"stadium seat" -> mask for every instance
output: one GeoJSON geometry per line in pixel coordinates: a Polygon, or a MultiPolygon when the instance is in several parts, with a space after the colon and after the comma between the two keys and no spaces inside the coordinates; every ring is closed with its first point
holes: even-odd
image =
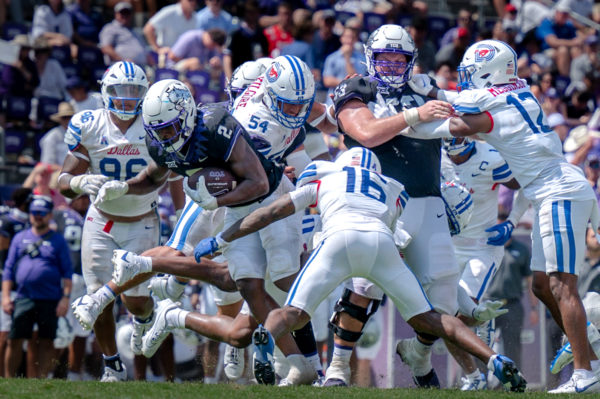
{"type": "Polygon", "coordinates": [[[53,46],[51,52],[51,58],[53,58],[57,60],[62,66],[72,63],[71,50],[70,46],[66,45],[68,46],[53,46]]]}
{"type": "Polygon", "coordinates": [[[37,110],[36,114],[36,118],[38,123],[42,123],[44,121],[49,120],[49,116],[57,112],[59,103],[62,101],[51,97],[40,97],[38,100],[37,110]]]}
{"type": "Polygon", "coordinates": [[[356,16],[357,15],[351,12],[343,11],[337,11],[335,12],[336,16],[336,20],[343,24],[345,24],[347,20],[356,16]]]}
{"type": "Polygon", "coordinates": [[[363,16],[363,29],[370,33],[386,23],[386,19],[385,15],[380,14],[371,12],[365,12],[363,16]]]}
{"type": "Polygon", "coordinates": [[[77,59],[77,63],[82,66],[89,68],[100,67],[105,67],[104,59],[104,55],[100,49],[96,47],[80,46],[78,50],[77,59]]]}
{"type": "Polygon", "coordinates": [[[7,153],[18,154],[24,149],[26,141],[26,133],[20,130],[12,129],[7,129],[4,134],[5,136],[5,152],[7,153]]]}
{"type": "Polygon", "coordinates": [[[15,120],[24,121],[28,120],[31,109],[31,99],[23,97],[6,96],[6,104],[5,108],[8,120],[15,120]]]}
{"type": "Polygon", "coordinates": [[[185,75],[187,79],[194,88],[199,89],[208,89],[210,81],[210,73],[203,71],[188,71],[185,75]]]}
{"type": "Polygon", "coordinates": [[[413,17],[412,15],[408,14],[401,14],[400,16],[399,14],[396,20],[396,23],[406,29],[407,28],[411,25],[413,17]]]}
{"type": "Polygon", "coordinates": [[[26,25],[14,22],[5,22],[2,26],[2,39],[8,41],[12,40],[16,35],[21,34],[27,34],[29,29],[26,25]]]}
{"type": "Polygon", "coordinates": [[[167,68],[158,68],[155,73],[155,78],[154,80],[155,82],[166,79],[178,79],[180,73],[176,70],[167,68]]]}
{"type": "Polygon", "coordinates": [[[195,100],[199,105],[200,103],[207,104],[212,104],[220,101],[220,93],[212,90],[202,89],[198,89],[196,90],[195,91],[195,100]]]}

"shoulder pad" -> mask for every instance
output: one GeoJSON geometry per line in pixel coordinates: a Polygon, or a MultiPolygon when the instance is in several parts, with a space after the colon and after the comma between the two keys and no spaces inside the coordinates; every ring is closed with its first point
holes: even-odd
{"type": "Polygon", "coordinates": [[[325,161],[313,161],[308,165],[300,175],[297,180],[296,187],[298,188],[321,178],[326,175],[333,173],[340,172],[340,167],[333,162],[325,161]]]}
{"type": "Polygon", "coordinates": [[[486,89],[472,89],[470,90],[465,90],[460,92],[453,104],[455,111],[460,114],[475,114],[483,112],[487,110],[493,97],[486,89]]]}
{"type": "Polygon", "coordinates": [[[343,105],[352,99],[358,99],[366,104],[374,99],[377,92],[378,83],[374,78],[358,76],[343,81],[337,86],[334,92],[334,97],[333,101],[336,112],[336,117],[343,105]]]}

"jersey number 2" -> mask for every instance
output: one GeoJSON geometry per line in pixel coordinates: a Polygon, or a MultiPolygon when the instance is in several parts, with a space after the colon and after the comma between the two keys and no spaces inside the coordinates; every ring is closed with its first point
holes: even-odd
{"type": "Polygon", "coordinates": [[[381,184],[386,184],[385,180],[378,176],[379,175],[372,174],[367,170],[347,166],[342,169],[348,173],[346,192],[360,193],[385,204],[386,200],[386,195],[381,185],[371,179],[371,176],[375,176],[379,180],[381,184]],[[361,171],[360,182],[358,185],[357,180],[356,171],[357,169],[361,171]],[[375,193],[370,192],[371,188],[375,193]]]}

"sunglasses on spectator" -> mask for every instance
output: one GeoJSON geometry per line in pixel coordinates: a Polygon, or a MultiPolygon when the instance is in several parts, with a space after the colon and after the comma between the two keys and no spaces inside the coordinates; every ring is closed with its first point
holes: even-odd
{"type": "Polygon", "coordinates": [[[48,215],[48,212],[40,211],[31,211],[30,213],[34,216],[46,217],[44,216],[48,215]]]}
{"type": "Polygon", "coordinates": [[[600,169],[600,161],[591,161],[593,162],[589,162],[588,166],[593,169],[600,169]]]}

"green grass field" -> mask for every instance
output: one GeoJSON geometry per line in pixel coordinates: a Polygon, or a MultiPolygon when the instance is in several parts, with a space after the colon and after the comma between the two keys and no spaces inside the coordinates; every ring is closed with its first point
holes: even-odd
{"type": "Polygon", "coordinates": [[[520,394],[497,391],[463,392],[456,390],[381,389],[365,388],[319,388],[307,386],[282,388],[267,386],[243,386],[232,384],[205,385],[198,383],[173,384],[167,383],[130,382],[118,383],[81,382],[69,382],[60,380],[0,379],[0,398],[64,399],[79,398],[117,399],[158,398],[176,399],[185,398],[214,398],[225,399],[252,398],[327,399],[355,399],[420,398],[435,399],[468,398],[519,398],[530,399],[547,398],[548,394],[541,392],[531,392],[520,394]]]}

